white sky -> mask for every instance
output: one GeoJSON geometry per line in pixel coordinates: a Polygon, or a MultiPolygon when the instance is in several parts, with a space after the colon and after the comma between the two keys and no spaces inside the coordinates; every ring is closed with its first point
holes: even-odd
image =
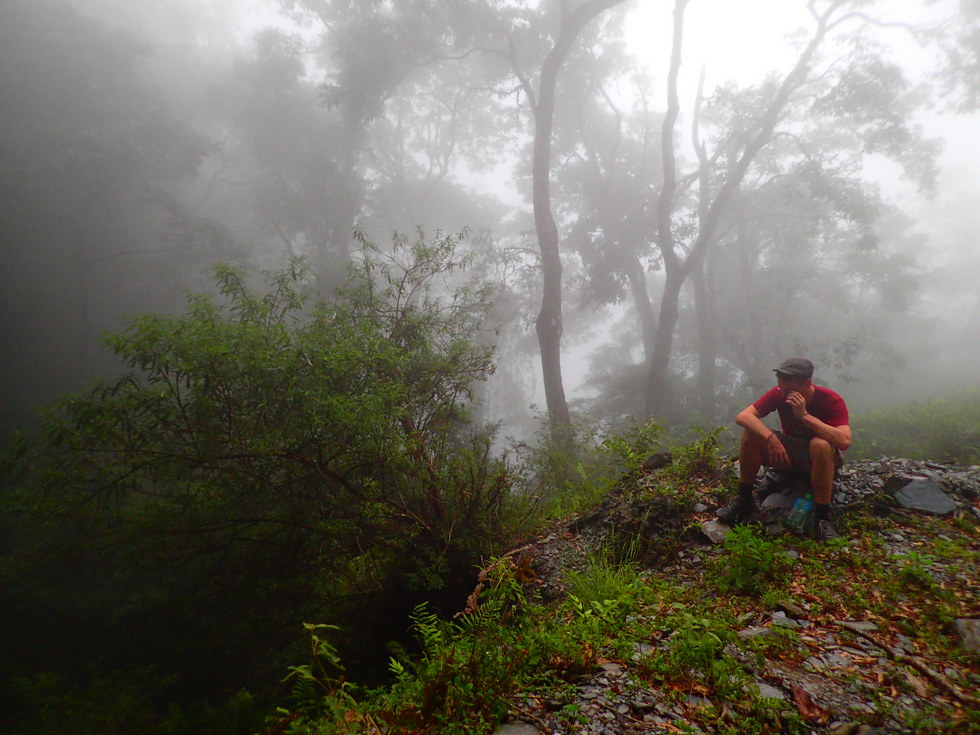
{"type": "MultiPolygon", "coordinates": [[[[693,88],[702,63],[707,64],[706,84],[709,88],[731,77],[747,82],[762,79],[768,72],[785,67],[793,61],[793,50],[785,39],[786,33],[804,26],[808,19],[805,2],[789,0],[751,0],[744,2],[729,0],[692,0],[685,14],[685,49],[682,59],[682,82],[693,88]]],[[[662,75],[669,61],[673,23],[672,3],[667,0],[639,0],[626,26],[628,48],[648,67],[662,75]]]]}

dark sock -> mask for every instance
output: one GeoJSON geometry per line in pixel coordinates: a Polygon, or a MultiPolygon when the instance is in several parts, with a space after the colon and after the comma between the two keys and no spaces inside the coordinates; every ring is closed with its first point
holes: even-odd
{"type": "Polygon", "coordinates": [[[754,483],[739,483],[739,499],[743,501],[753,501],[753,495],[754,483]]]}
{"type": "Polygon", "coordinates": [[[815,518],[818,520],[829,520],[829,514],[830,504],[815,503],[815,518]]]}

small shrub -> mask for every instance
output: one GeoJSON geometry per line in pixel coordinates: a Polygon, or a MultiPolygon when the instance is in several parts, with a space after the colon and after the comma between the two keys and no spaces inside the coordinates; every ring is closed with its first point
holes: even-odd
{"type": "Polygon", "coordinates": [[[733,638],[731,628],[722,620],[706,614],[697,614],[684,610],[668,616],[666,623],[670,632],[662,646],[649,664],[654,671],[666,680],[700,680],[716,691],[725,696],[733,695],[740,687],[745,678],[744,670],[739,662],[724,651],[725,647],[733,638]]]}
{"type": "Polygon", "coordinates": [[[717,427],[709,431],[698,428],[693,429],[698,437],[690,442],[672,449],[673,460],[666,473],[670,478],[685,480],[694,477],[714,477],[718,475],[719,467],[719,438],[725,427],[717,427]]]}
{"type": "Polygon", "coordinates": [[[762,593],[768,587],[780,584],[789,566],[789,560],[778,552],[778,547],[772,542],[765,539],[752,526],[738,526],[730,532],[724,543],[724,549],[728,552],[716,560],[717,583],[721,589],[748,594],[762,593]]]}
{"type": "Polygon", "coordinates": [[[599,554],[593,553],[587,559],[587,565],[584,571],[570,571],[567,576],[569,593],[586,603],[599,602],[612,599],[624,599],[630,595],[639,583],[636,568],[630,563],[616,563],[610,558],[611,554],[599,554]]]}

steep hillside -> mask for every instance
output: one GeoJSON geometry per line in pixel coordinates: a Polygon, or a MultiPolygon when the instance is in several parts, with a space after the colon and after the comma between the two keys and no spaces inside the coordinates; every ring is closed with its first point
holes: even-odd
{"type": "Polygon", "coordinates": [[[269,732],[432,733],[495,732],[501,735],[576,733],[595,735],[656,732],[753,733],[980,733],[980,583],[978,579],[980,468],[895,459],[852,462],[838,479],[833,516],[842,538],[825,544],[784,531],[779,517],[798,489],[779,476],[767,477],[760,491],[766,498],[763,523],[731,530],[716,525],[713,510],[727,499],[733,470],[728,461],[688,455],[620,483],[594,512],[565,521],[487,566],[466,612],[446,623],[421,608],[414,616],[423,656],[392,662],[399,679],[392,689],[354,698],[337,678],[326,682],[334,715],[309,717],[296,710],[271,727],[269,732]]]}

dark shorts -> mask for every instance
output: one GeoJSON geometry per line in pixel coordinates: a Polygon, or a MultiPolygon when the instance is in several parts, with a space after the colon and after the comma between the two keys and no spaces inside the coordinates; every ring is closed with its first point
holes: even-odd
{"type": "MultiPolygon", "coordinates": [[[[775,434],[786,450],[791,462],[790,472],[795,472],[809,476],[812,471],[810,455],[810,439],[801,437],[788,437],[777,431],[775,434]]],[[[844,454],[840,449],[834,448],[835,460],[835,475],[844,463],[844,454]]]]}

